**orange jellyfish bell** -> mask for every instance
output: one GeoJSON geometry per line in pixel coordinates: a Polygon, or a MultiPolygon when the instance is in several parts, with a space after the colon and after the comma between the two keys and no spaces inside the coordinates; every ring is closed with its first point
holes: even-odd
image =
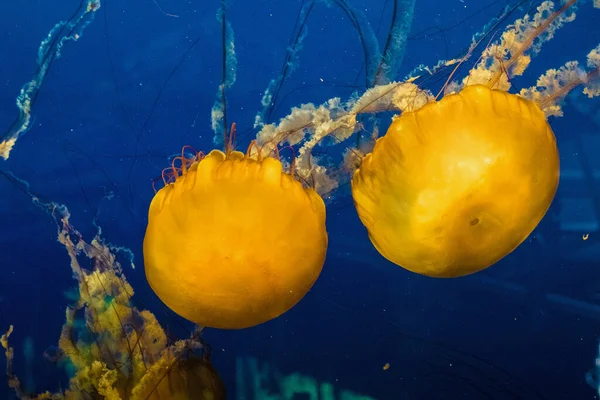
{"type": "Polygon", "coordinates": [[[352,179],[352,193],[360,219],[367,229],[372,243],[384,257],[410,271],[433,277],[454,277],[466,275],[485,269],[511,252],[528,237],[548,210],[557,189],[559,177],[559,158],[554,135],[543,113],[536,104],[518,96],[479,85],[465,87],[459,94],[451,94],[414,112],[406,112],[394,119],[386,135],[378,140],[372,152],[365,157],[352,179]]]}
{"type": "Polygon", "coordinates": [[[327,244],[324,202],[314,190],[305,188],[292,176],[284,172],[280,160],[270,157],[254,159],[237,151],[225,153],[215,149],[205,157],[185,168],[175,182],[164,187],[154,197],[149,208],[148,223],[143,246],[146,277],[151,287],[161,300],[176,313],[200,325],[226,329],[238,329],[253,326],[277,317],[292,308],[308,291],[319,276],[325,259],[327,244]]]}

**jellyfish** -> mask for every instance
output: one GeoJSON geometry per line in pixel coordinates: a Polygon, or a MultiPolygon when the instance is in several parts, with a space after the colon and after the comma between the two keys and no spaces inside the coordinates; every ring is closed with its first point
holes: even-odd
{"type": "Polygon", "coordinates": [[[161,300],[177,314],[202,326],[225,329],[239,329],[257,325],[277,317],[290,309],[302,299],[316,281],[324,264],[328,240],[325,225],[325,205],[320,196],[310,187],[306,187],[294,177],[292,164],[290,173],[284,172],[282,164],[276,156],[254,157],[232,149],[231,145],[226,145],[226,151],[214,150],[205,156],[200,154],[190,158],[182,151],[181,168],[171,167],[175,179],[157,192],[149,207],[147,227],[143,245],[145,272],[150,286],[161,300]]]}
{"type": "Polygon", "coordinates": [[[297,175],[313,182],[318,193],[329,199],[348,180],[359,217],[376,249],[389,260],[413,272],[436,277],[453,277],[467,275],[489,267],[515,249],[535,228],[546,212],[557,190],[559,171],[557,144],[546,118],[562,116],[562,100],[577,86],[590,98],[600,95],[600,45],[587,54],[587,67],[571,60],[559,68],[551,68],[541,75],[534,86],[510,94],[512,78],[523,74],[545,43],[553,38],[561,27],[575,20],[575,0],[569,0],[556,9],[553,1],[542,1],[533,15],[526,15],[507,27],[498,40],[488,45],[463,79],[457,79],[459,69],[467,65],[474,52],[489,35],[489,31],[477,33],[464,56],[440,61],[434,67],[418,66],[405,80],[373,86],[360,96],[355,95],[345,102],[338,98],[331,99],[318,106],[308,103],[295,108],[277,123],[265,124],[255,137],[258,144],[267,147],[279,143],[298,147],[297,175]],[[367,139],[354,146],[346,146],[342,164],[330,163],[326,157],[313,157],[313,150],[343,143],[365,130],[359,116],[391,111],[399,112],[383,138],[375,128],[367,139]],[[453,70],[437,97],[423,85],[429,77],[453,70]]]}
{"type": "Polygon", "coordinates": [[[520,97],[482,85],[474,85],[429,104],[416,111],[404,113],[393,121],[385,136],[378,140],[373,151],[364,158],[352,181],[352,193],[360,219],[367,228],[372,243],[385,258],[411,271],[430,276],[450,277],[470,274],[495,263],[523,242],[538,224],[548,209],[557,189],[559,178],[559,160],[555,137],[543,113],[536,104],[520,97]]]}
{"type": "Polygon", "coordinates": [[[9,386],[20,400],[64,399],[72,400],[98,398],[112,400],[129,399],[133,400],[190,399],[223,400],[227,395],[222,380],[210,361],[210,348],[201,337],[202,329],[198,327],[188,338],[174,341],[168,339],[165,331],[151,311],[138,309],[133,303],[134,290],[127,280],[117,256],[118,250],[127,253],[128,249],[110,245],[104,241],[99,224],[96,236],[87,242],[70,222],[70,213],[65,205],[43,200],[30,189],[29,183],[8,172],[0,171],[0,175],[29,197],[34,204],[54,218],[58,228],[58,240],[64,247],[70,259],[71,268],[78,285],[74,302],[66,308],[65,319],[59,339],[56,355],[50,357],[65,367],[69,373],[69,384],[65,391],[54,393],[47,391],[37,395],[26,393],[13,369],[14,349],[11,345],[10,338],[14,330],[12,325],[0,338],[0,343],[6,357],[6,371],[9,386]],[[85,269],[82,264],[92,266],[85,269]]]}
{"type": "Polygon", "coordinates": [[[537,85],[544,90],[524,90],[518,94],[507,93],[510,85],[509,77],[521,74],[531,60],[531,54],[526,53],[535,41],[531,52],[537,52],[543,40],[552,36],[556,29],[574,18],[574,14],[566,14],[567,9],[576,2],[571,0],[554,12],[552,2],[543,2],[534,18],[524,18],[505,32],[499,43],[485,50],[480,62],[461,83],[447,85],[446,96],[395,118],[385,136],[378,139],[371,153],[363,158],[352,179],[352,195],[360,220],[367,229],[371,242],[386,259],[410,271],[433,277],[456,277],[471,274],[489,267],[510,253],[530,235],[546,213],[555,195],[559,180],[559,158],[555,136],[546,119],[546,115],[557,115],[557,100],[578,84],[589,84],[584,91],[597,96],[597,87],[591,81],[597,77],[600,64],[596,49],[590,53],[593,59],[589,64],[594,70],[588,74],[575,65],[568,64],[560,70],[541,78],[537,85]]]}

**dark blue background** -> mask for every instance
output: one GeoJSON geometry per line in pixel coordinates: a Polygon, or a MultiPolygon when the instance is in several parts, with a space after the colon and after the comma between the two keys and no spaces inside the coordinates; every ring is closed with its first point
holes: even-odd
{"type": "MultiPolygon", "coordinates": [[[[438,280],[414,275],[384,260],[372,247],[348,197],[343,192],[329,204],[328,223],[330,246],[324,272],[311,292],[291,312],[262,326],[242,331],[206,331],[206,339],[214,348],[213,360],[235,398],[235,357],[254,357],[288,375],[295,371],[377,399],[593,399],[596,392],[585,383],[585,373],[594,365],[600,328],[600,242],[596,237],[596,214],[587,212],[584,201],[600,202],[595,176],[590,180],[564,178],[553,209],[564,224],[556,227],[548,217],[539,228],[544,243],[535,235],[496,266],[476,275],[454,280],[438,280]],[[590,229],[563,229],[576,219],[592,224],[590,229]]],[[[166,17],[152,0],[106,0],[78,43],[68,42],[47,76],[35,109],[32,130],[20,139],[9,160],[0,166],[29,181],[37,194],[70,207],[73,225],[90,238],[94,231],[91,221],[98,208],[105,237],[114,244],[130,247],[136,253],[137,269],[124,271],[136,291],[136,303],[153,311],[174,336],[184,337],[191,325],[181,321],[162,305],[145,282],[141,251],[147,208],[153,194],[151,182],[185,143],[206,151],[213,147],[210,114],[221,77],[221,31],[216,16],[220,1],[159,2],[163,9],[180,17],[166,17]],[[165,85],[166,80],[193,41],[200,40],[165,85]],[[116,193],[113,200],[101,200],[107,189],[116,193]]],[[[42,358],[43,351],[57,342],[64,316],[65,293],[74,286],[66,253],[56,239],[56,228],[52,220],[5,180],[0,180],[0,330],[14,323],[15,366],[23,381],[31,375],[38,391],[65,386],[67,376],[42,358]],[[32,365],[24,354],[25,342],[33,340],[32,365]]],[[[301,2],[276,0],[229,1],[228,17],[234,29],[238,66],[236,83],[229,93],[228,121],[237,121],[240,132],[251,128],[268,80],[278,75],[301,2]]],[[[307,102],[319,103],[337,95],[346,100],[357,86],[364,85],[363,52],[351,23],[338,8],[318,3],[310,18],[299,65],[284,86],[276,117],[286,116],[291,106],[307,102]]],[[[38,45],[55,23],[68,17],[79,5],[78,0],[32,1],[0,3],[0,126],[9,126],[17,114],[15,97],[34,72],[38,45]]],[[[398,80],[421,63],[432,65],[440,59],[461,56],[475,34],[510,2],[489,0],[417,0],[411,36],[398,80]]],[[[600,42],[600,11],[584,3],[576,21],[561,30],[534,60],[525,77],[514,80],[515,88],[531,86],[542,72],[572,59],[584,60],[586,53],[600,42]]],[[[599,112],[598,102],[572,97],[565,108],[566,116],[551,121],[559,142],[563,166],[578,175],[581,143],[589,159],[598,156],[600,127],[589,116],[599,112]]],[[[392,2],[381,0],[350,0],[351,5],[364,11],[382,43],[387,33],[392,2]]],[[[0,383],[0,399],[12,398],[7,385],[0,383]]],[[[522,9],[505,23],[522,16],[522,9]]],[[[599,172],[600,165],[591,165],[589,170],[599,172]]]]}

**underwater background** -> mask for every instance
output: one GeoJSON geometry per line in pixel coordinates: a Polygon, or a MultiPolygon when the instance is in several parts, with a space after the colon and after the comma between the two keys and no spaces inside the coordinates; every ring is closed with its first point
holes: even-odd
{"type": "MultiPolygon", "coordinates": [[[[595,370],[600,334],[600,101],[574,91],[564,100],[564,117],[550,119],[561,155],[561,181],[554,202],[540,225],[517,250],[483,272],[456,279],[435,279],[411,273],[385,260],[372,246],[355,210],[347,184],[326,197],[329,246],[323,272],[310,292],[290,312],[259,326],[237,331],[206,329],[202,335],[212,349],[211,361],[226,385],[228,398],[244,400],[323,399],[361,400],[458,399],[598,399],[595,370]]],[[[67,305],[76,286],[66,251],[57,241],[55,221],[31,201],[31,196],[69,206],[71,222],[86,237],[93,237],[100,225],[107,242],[132,250],[135,268],[131,268],[126,252],[121,254],[124,274],[136,292],[132,302],[154,313],[171,338],[188,337],[194,326],[171,312],[152,292],[143,273],[142,245],[154,180],[186,144],[205,151],[214,148],[211,114],[223,76],[223,25],[218,17],[221,1],[103,0],[100,9],[82,25],[77,40],[68,40],[40,82],[29,129],[19,140],[7,161],[0,160],[0,331],[13,324],[14,368],[27,392],[67,388],[69,376],[53,360],[67,305]]],[[[257,132],[252,128],[268,83],[288,71],[268,116],[270,123],[288,114],[291,107],[310,102],[319,104],[333,97],[348,98],[367,89],[365,54],[372,44],[361,43],[356,24],[370,24],[382,48],[388,39],[400,44],[391,80],[403,79],[420,64],[434,65],[439,61],[463,56],[476,33],[492,27],[497,31],[538,7],[539,1],[458,0],[228,1],[225,8],[235,41],[235,82],[227,90],[227,120],[238,124],[237,146],[243,151],[257,132]],[[406,27],[389,35],[393,20],[401,21],[406,27]]],[[[86,1],[66,0],[51,2],[0,2],[0,127],[7,130],[20,114],[14,102],[22,87],[36,75],[38,49],[56,23],[70,19],[86,1]]],[[[600,10],[589,1],[580,1],[576,20],[560,29],[535,58],[524,75],[513,80],[518,88],[532,85],[540,74],[571,60],[582,60],[600,41],[600,10]]],[[[16,398],[6,382],[0,379],[0,399],[16,398]]],[[[436,93],[450,73],[428,83],[436,93]]],[[[391,115],[379,116],[385,130],[391,115]]]]}

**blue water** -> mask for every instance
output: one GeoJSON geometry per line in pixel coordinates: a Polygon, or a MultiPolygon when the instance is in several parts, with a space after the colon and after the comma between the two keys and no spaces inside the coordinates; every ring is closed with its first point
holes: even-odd
{"type": "MultiPolygon", "coordinates": [[[[595,399],[598,392],[586,382],[586,373],[594,367],[600,333],[600,241],[598,237],[600,212],[600,102],[571,95],[564,104],[565,116],[551,120],[561,154],[562,180],[553,206],[534,234],[513,253],[486,271],[464,278],[443,281],[413,274],[383,259],[372,246],[344,188],[328,205],[329,250],[322,274],[310,293],[288,313],[261,326],[240,331],[207,330],[204,337],[213,349],[212,360],[228,388],[228,398],[244,400],[284,399],[281,388],[294,376],[320,391],[322,400],[331,389],[337,399],[595,399]]],[[[74,225],[88,238],[96,232],[92,222],[96,213],[105,238],[118,245],[129,247],[136,256],[136,269],[125,268],[125,274],[136,291],[136,305],[152,310],[173,337],[186,337],[192,327],[167,309],[150,290],[144,275],[141,247],[147,219],[147,208],[154,193],[151,182],[185,144],[207,151],[213,147],[210,113],[221,79],[221,26],[216,17],[220,1],[106,0],[77,42],[68,42],[46,76],[34,109],[31,129],[19,140],[8,161],[0,161],[0,168],[30,182],[30,190],[42,198],[68,205],[74,225]]],[[[67,374],[44,357],[45,350],[56,345],[64,319],[65,294],[75,286],[66,252],[56,240],[55,222],[6,179],[0,179],[0,331],[14,323],[15,368],[25,387],[33,391],[56,390],[67,385],[67,374]]],[[[302,1],[263,0],[249,1],[229,0],[227,17],[235,33],[237,80],[228,93],[228,122],[237,122],[240,148],[245,148],[255,132],[251,130],[268,82],[279,74],[302,1]]],[[[273,122],[286,115],[292,106],[308,102],[318,104],[336,95],[344,99],[365,89],[364,54],[355,28],[336,3],[317,2],[306,25],[306,35],[294,69],[283,86],[272,116],[273,122]]],[[[403,61],[392,78],[401,80],[418,65],[461,56],[471,43],[472,36],[515,1],[481,0],[417,0],[403,61]]],[[[4,131],[19,114],[14,102],[23,84],[35,74],[38,45],[57,22],[69,18],[81,3],[77,0],[54,2],[0,2],[0,126],[4,131]]],[[[534,60],[524,76],[514,81],[516,87],[531,86],[542,72],[572,59],[584,62],[586,54],[600,42],[600,10],[583,1],[576,21],[561,29],[534,60]]],[[[346,0],[370,22],[382,47],[389,29],[393,0],[346,0]]],[[[538,1],[527,1],[502,23],[501,28],[537,5],[538,1]]],[[[13,393],[0,378],[0,399],[12,399],[13,393]]],[[[298,392],[292,399],[317,399],[298,392]]]]}

